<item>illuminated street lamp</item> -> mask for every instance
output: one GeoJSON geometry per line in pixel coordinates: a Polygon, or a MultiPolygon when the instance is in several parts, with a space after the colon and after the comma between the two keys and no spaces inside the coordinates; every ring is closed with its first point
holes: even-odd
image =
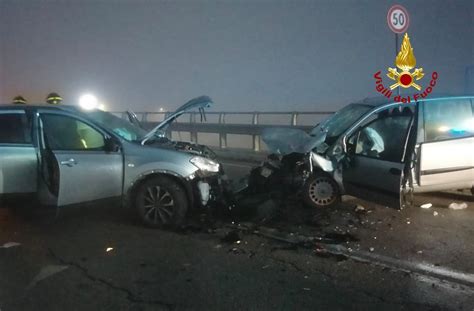
{"type": "Polygon", "coordinates": [[[84,94],[86,95],[82,95],[79,100],[79,106],[83,109],[87,110],[91,110],[99,107],[99,103],[97,98],[94,95],[90,94],[84,94]]]}

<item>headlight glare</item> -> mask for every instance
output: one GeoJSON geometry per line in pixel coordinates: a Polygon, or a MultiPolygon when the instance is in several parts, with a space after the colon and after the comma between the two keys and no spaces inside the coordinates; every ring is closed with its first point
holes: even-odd
{"type": "Polygon", "coordinates": [[[202,157],[197,156],[190,159],[190,162],[204,172],[219,172],[219,164],[213,161],[203,157],[202,157]]]}

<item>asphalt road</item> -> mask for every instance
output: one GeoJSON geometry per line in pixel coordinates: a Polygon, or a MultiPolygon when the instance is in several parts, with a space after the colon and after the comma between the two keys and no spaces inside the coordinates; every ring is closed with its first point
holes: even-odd
{"type": "MultiPolygon", "coordinates": [[[[314,310],[471,310],[474,302],[474,268],[472,264],[474,231],[474,203],[471,196],[463,193],[450,193],[418,197],[417,204],[429,202],[434,204],[429,210],[416,207],[397,211],[347,197],[338,209],[317,213],[294,202],[286,202],[273,221],[244,220],[240,222],[218,221],[197,214],[190,221],[192,225],[181,233],[144,228],[131,212],[112,206],[93,206],[62,210],[54,223],[47,214],[39,219],[26,219],[6,209],[0,210],[0,310],[314,310]],[[455,211],[446,208],[452,201],[468,203],[468,209],[455,211]]],[[[234,179],[244,174],[249,166],[241,163],[228,163],[227,170],[234,179]]]]}

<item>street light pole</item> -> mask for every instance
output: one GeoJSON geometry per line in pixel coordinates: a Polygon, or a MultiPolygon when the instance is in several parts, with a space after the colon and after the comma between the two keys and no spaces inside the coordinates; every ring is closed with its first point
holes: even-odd
{"type": "MultiPolygon", "coordinates": [[[[397,33],[395,33],[395,56],[396,58],[398,54],[398,50],[399,42],[398,44],[399,38],[399,34],[397,33]]],[[[397,87],[397,95],[400,95],[400,87],[397,87]]]]}

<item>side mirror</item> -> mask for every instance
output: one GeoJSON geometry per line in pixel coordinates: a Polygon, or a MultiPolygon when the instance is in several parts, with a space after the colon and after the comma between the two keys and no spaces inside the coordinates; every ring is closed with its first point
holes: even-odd
{"type": "Polygon", "coordinates": [[[155,137],[155,141],[163,144],[168,142],[171,140],[166,136],[166,132],[160,129],[161,130],[157,130],[154,135],[155,137]]]}
{"type": "Polygon", "coordinates": [[[119,142],[117,142],[114,138],[110,137],[105,139],[105,151],[108,152],[117,152],[119,151],[121,146],[119,142]]]}

